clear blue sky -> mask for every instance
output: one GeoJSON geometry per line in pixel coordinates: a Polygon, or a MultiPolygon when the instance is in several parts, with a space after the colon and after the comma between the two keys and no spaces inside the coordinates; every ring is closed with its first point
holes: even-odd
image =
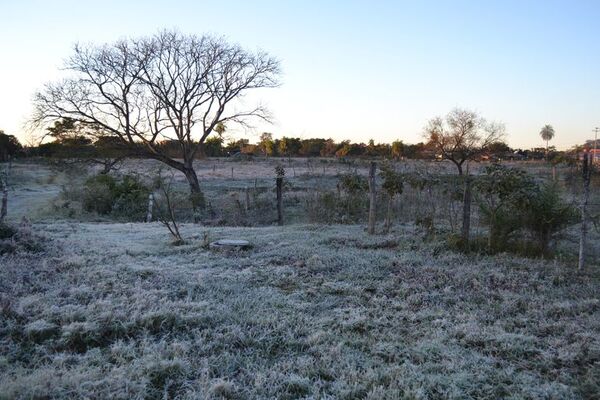
{"type": "Polygon", "coordinates": [[[488,119],[506,123],[509,143],[517,148],[542,145],[538,133],[543,124],[552,124],[556,131],[555,145],[564,148],[593,137],[592,128],[600,124],[600,1],[334,1],[66,1],[0,0],[0,128],[23,139],[22,124],[30,112],[31,96],[45,81],[59,76],[58,69],[76,41],[102,43],[123,37],[151,34],[162,28],[176,28],[185,33],[211,33],[221,35],[248,48],[266,50],[281,60],[284,73],[282,86],[260,95],[276,116],[276,123],[246,134],[253,140],[261,130],[272,131],[276,136],[327,137],[365,141],[372,137],[377,143],[397,139],[413,143],[422,140],[422,129],[429,118],[442,114],[457,106],[475,109],[488,119]]]}

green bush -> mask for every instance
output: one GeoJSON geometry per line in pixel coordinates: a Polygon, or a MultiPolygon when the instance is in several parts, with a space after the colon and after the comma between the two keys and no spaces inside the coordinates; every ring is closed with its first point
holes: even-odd
{"type": "Polygon", "coordinates": [[[102,174],[89,178],[84,184],[84,189],[82,203],[84,210],[90,212],[96,212],[103,215],[110,214],[113,208],[115,187],[117,186],[117,182],[111,175],[102,174]]]}
{"type": "Polygon", "coordinates": [[[534,180],[532,176],[521,170],[497,165],[487,166],[483,175],[476,181],[477,193],[476,198],[480,208],[483,223],[487,225],[489,230],[486,249],[491,252],[506,251],[515,251],[529,255],[534,254],[544,254],[548,252],[552,240],[556,234],[568,226],[577,222],[578,216],[576,209],[564,201],[559,187],[554,183],[540,183],[534,180]]]}
{"type": "Polygon", "coordinates": [[[137,176],[125,175],[120,182],[119,181],[114,189],[114,199],[112,213],[113,215],[132,218],[138,220],[143,218],[147,210],[147,206],[149,190],[137,176]]]}
{"type": "Polygon", "coordinates": [[[345,210],[345,214],[342,219],[342,222],[349,223],[360,221],[366,213],[368,202],[368,198],[367,194],[368,188],[368,182],[366,178],[356,173],[340,175],[339,180],[338,187],[346,193],[346,196],[340,199],[340,203],[345,210]]]}
{"type": "Polygon", "coordinates": [[[525,171],[496,164],[485,168],[483,176],[479,177],[475,184],[477,194],[476,198],[482,215],[482,220],[489,228],[487,244],[488,250],[492,252],[506,250],[512,236],[523,227],[523,217],[524,206],[530,202],[532,197],[537,192],[537,184],[525,171]]]}
{"type": "Polygon", "coordinates": [[[146,210],[149,189],[137,176],[129,175],[125,175],[118,180],[110,175],[102,174],[88,179],[84,185],[84,190],[82,202],[84,210],[90,212],[95,212],[102,215],[111,215],[119,217],[125,217],[136,220],[142,218],[146,210]]]}
{"type": "Polygon", "coordinates": [[[523,223],[533,236],[539,247],[539,251],[543,254],[547,252],[551,241],[554,235],[570,225],[575,224],[578,220],[578,214],[575,207],[567,203],[562,199],[559,187],[554,183],[547,183],[539,186],[532,194],[529,198],[524,208],[523,223]]]}

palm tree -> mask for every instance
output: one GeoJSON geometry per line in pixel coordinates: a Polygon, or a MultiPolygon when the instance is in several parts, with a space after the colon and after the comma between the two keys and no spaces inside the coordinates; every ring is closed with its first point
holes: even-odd
{"type": "Polygon", "coordinates": [[[551,125],[547,124],[542,128],[540,132],[540,137],[541,135],[542,139],[546,141],[546,160],[548,157],[548,142],[554,138],[555,133],[554,129],[551,125]]]}

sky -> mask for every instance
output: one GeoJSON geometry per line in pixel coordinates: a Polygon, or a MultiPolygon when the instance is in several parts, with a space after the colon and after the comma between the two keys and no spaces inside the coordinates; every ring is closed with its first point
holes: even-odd
{"type": "Polygon", "coordinates": [[[259,100],[270,108],[275,120],[271,126],[256,125],[254,129],[231,131],[255,141],[262,130],[272,132],[275,136],[322,137],[340,140],[387,142],[402,140],[406,143],[424,141],[423,128],[428,120],[458,107],[475,110],[487,119],[505,123],[508,143],[513,147],[527,148],[544,145],[538,133],[544,124],[552,124],[557,134],[551,143],[560,148],[567,148],[594,137],[592,129],[600,124],[600,1],[507,0],[491,1],[399,1],[327,1],[260,1],[178,1],[65,1],[0,0],[0,128],[26,142],[28,138],[23,126],[31,112],[31,97],[45,82],[60,78],[63,60],[71,54],[74,43],[108,43],[125,37],[146,36],[166,28],[194,34],[208,33],[224,37],[250,50],[263,50],[280,59],[283,71],[281,87],[261,92],[259,100]]]}

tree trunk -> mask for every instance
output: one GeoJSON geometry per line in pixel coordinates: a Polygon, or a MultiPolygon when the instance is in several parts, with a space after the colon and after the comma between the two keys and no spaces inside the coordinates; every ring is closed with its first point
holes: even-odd
{"type": "Polygon", "coordinates": [[[283,225],[283,210],[282,195],[283,177],[277,177],[276,180],[276,187],[277,205],[278,225],[283,225]]]}
{"type": "Polygon", "coordinates": [[[463,210],[462,233],[462,239],[464,247],[468,250],[469,246],[470,234],[471,205],[471,182],[468,171],[468,165],[467,167],[467,175],[465,178],[465,185],[463,199],[463,210]]]}
{"type": "Polygon", "coordinates": [[[461,163],[454,161],[453,161],[455,164],[457,168],[458,172],[458,173],[461,177],[463,174],[463,170],[462,163],[461,163]]]}
{"type": "Polygon", "coordinates": [[[376,217],[375,213],[376,201],[376,175],[376,163],[371,161],[370,165],[368,182],[369,186],[369,205],[368,228],[368,233],[372,235],[375,233],[375,221],[376,217]]]}
{"type": "Polygon", "coordinates": [[[200,212],[204,207],[204,197],[200,187],[199,181],[196,173],[192,166],[184,166],[182,171],[185,175],[187,180],[190,187],[190,199],[194,215],[194,222],[199,222],[200,218],[200,212]]]}
{"type": "Polygon", "coordinates": [[[588,222],[589,218],[588,207],[590,189],[591,167],[587,152],[586,154],[585,152],[583,162],[583,174],[584,188],[583,199],[581,207],[581,218],[582,218],[578,265],[578,270],[583,270],[585,266],[586,250],[587,244],[588,222]]]}

